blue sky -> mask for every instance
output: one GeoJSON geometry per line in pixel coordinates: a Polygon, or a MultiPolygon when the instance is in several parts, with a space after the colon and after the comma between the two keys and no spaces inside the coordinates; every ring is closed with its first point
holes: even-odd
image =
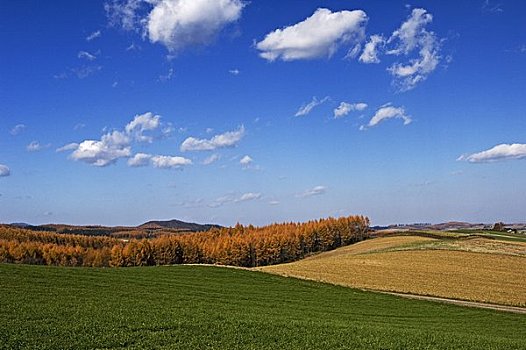
{"type": "Polygon", "coordinates": [[[322,217],[361,214],[369,216],[373,224],[459,220],[475,222],[526,222],[526,27],[524,23],[525,1],[352,1],[131,0],[119,1],[21,1],[0,1],[0,188],[0,222],[136,225],[151,219],[176,219],[232,225],[238,222],[261,225],[278,221],[300,221],[322,217]]]}

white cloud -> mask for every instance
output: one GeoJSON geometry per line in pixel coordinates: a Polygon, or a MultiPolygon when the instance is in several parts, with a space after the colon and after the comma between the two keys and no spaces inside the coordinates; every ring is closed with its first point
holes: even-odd
{"type": "Polygon", "coordinates": [[[141,47],[138,45],[134,43],[131,43],[126,49],[126,51],[137,51],[141,50],[141,47]]]}
{"type": "Polygon", "coordinates": [[[233,201],[237,203],[240,202],[255,200],[259,199],[263,196],[262,195],[261,193],[257,193],[249,192],[243,194],[238,198],[233,201]]]}
{"type": "Polygon", "coordinates": [[[102,167],[115,163],[120,158],[130,157],[131,153],[130,140],[129,136],[124,133],[117,131],[113,131],[102,136],[101,140],[86,140],[80,143],[70,156],[71,159],[82,161],[95,166],[102,167]]]}
{"type": "Polygon", "coordinates": [[[420,8],[415,8],[412,12],[408,19],[390,37],[387,42],[389,44],[394,44],[394,48],[387,51],[387,54],[394,55],[403,55],[407,56],[415,50],[418,50],[418,57],[410,59],[407,63],[395,63],[387,69],[395,78],[395,83],[401,91],[406,91],[412,89],[419,83],[425,80],[437,67],[440,61],[441,57],[439,53],[440,49],[440,41],[434,33],[426,30],[426,25],[432,22],[433,16],[424,9],[420,8]]]}
{"type": "Polygon", "coordinates": [[[78,148],[79,144],[77,143],[70,143],[56,149],[56,152],[61,152],[65,151],[74,150],[78,148]]]}
{"type": "Polygon", "coordinates": [[[460,156],[457,160],[464,160],[473,163],[492,162],[504,160],[515,159],[522,159],[526,158],[526,144],[499,144],[490,149],[480,152],[469,155],[464,155],[460,156]]]}
{"type": "MultiPolygon", "coordinates": [[[[72,73],[76,75],[78,79],[84,79],[96,73],[102,69],[102,66],[98,66],[93,65],[89,66],[83,66],[70,69],[72,73]]],[[[67,79],[67,75],[65,72],[66,76],[65,76],[67,79]]]]}
{"type": "MultiPolygon", "coordinates": [[[[153,137],[142,134],[147,131],[153,131],[161,126],[161,117],[150,112],[147,112],[136,116],[125,126],[124,131],[115,130],[104,134],[100,140],[86,140],[79,143],[71,143],[57,149],[57,152],[72,150],[70,158],[74,160],[79,160],[95,166],[103,167],[115,163],[120,158],[128,158],[132,155],[131,146],[133,142],[153,142],[153,137]]],[[[151,158],[153,165],[159,167],[166,167],[175,166],[180,159],[170,159],[175,157],[152,156],[142,153],[138,153],[128,160],[129,166],[142,166],[146,164],[147,160],[151,158]],[[152,160],[157,157],[155,162],[152,160]]]]}
{"type": "Polygon", "coordinates": [[[92,61],[96,59],[97,57],[94,55],[86,51],[79,51],[78,56],[79,59],[85,59],[89,61],[92,61]]]}
{"type": "Polygon", "coordinates": [[[335,109],[334,110],[334,116],[335,118],[339,118],[344,116],[351,112],[351,104],[346,102],[341,102],[339,106],[335,109]]]}
{"type": "Polygon", "coordinates": [[[174,76],[175,73],[173,68],[170,68],[166,74],[162,75],[159,76],[159,81],[164,82],[171,80],[174,76]]]}
{"type": "Polygon", "coordinates": [[[144,20],[137,13],[141,7],[142,7],[148,2],[143,0],[112,0],[105,3],[104,8],[109,19],[110,25],[122,27],[125,30],[140,31],[141,24],[144,20]]]}
{"type": "Polygon", "coordinates": [[[318,186],[317,186],[311,189],[309,189],[299,195],[299,197],[304,198],[319,195],[325,194],[327,189],[327,187],[325,186],[320,186],[322,185],[318,186]]]}
{"type": "Polygon", "coordinates": [[[45,146],[41,145],[38,141],[33,141],[26,146],[26,150],[29,152],[34,152],[42,150],[45,146]]]}
{"type": "Polygon", "coordinates": [[[308,103],[301,106],[298,110],[295,115],[296,117],[308,115],[315,107],[324,103],[329,100],[328,96],[318,101],[317,97],[313,97],[312,101],[308,103]]]}
{"type": "Polygon", "coordinates": [[[26,129],[26,125],[22,124],[17,124],[10,130],[10,134],[14,136],[18,135],[26,129]]]}
{"type": "Polygon", "coordinates": [[[345,116],[351,112],[352,111],[362,111],[368,107],[368,105],[367,104],[362,102],[358,103],[353,103],[341,102],[339,106],[338,107],[334,109],[334,118],[340,118],[345,116]]]}
{"type": "Polygon", "coordinates": [[[98,30],[94,32],[93,32],[89,35],[86,37],[86,41],[91,41],[95,39],[100,37],[101,36],[101,32],[102,31],[98,30]]]}
{"type": "Polygon", "coordinates": [[[385,39],[380,35],[371,35],[369,41],[365,44],[364,49],[358,60],[364,63],[378,63],[381,61],[378,57],[379,52],[379,47],[382,47],[385,43],[385,39]]]}
{"type": "Polygon", "coordinates": [[[344,42],[353,46],[363,40],[365,27],[367,20],[367,15],[362,10],[333,12],[327,9],[321,8],[315,11],[314,14],[303,21],[288,27],[282,29],[278,29],[266,35],[264,39],[256,44],[256,48],[261,51],[260,56],[269,61],[280,59],[284,61],[289,61],[301,59],[310,59],[326,57],[330,58],[344,42]]]}
{"type": "Polygon", "coordinates": [[[151,131],[157,129],[160,125],[160,115],[155,115],[151,112],[147,112],[141,115],[136,115],[132,121],[126,125],[125,130],[127,134],[132,135],[137,141],[146,142],[153,142],[153,137],[149,136],[143,135],[143,132],[147,131],[151,131]]]}
{"type": "Polygon", "coordinates": [[[366,103],[360,102],[358,103],[354,103],[353,105],[353,109],[357,111],[361,111],[365,110],[368,106],[366,103]]]}
{"type": "Polygon", "coordinates": [[[262,193],[248,192],[240,195],[232,194],[228,194],[217,198],[207,205],[208,207],[215,208],[222,206],[229,203],[237,203],[255,200],[258,200],[262,198],[262,193]]]}
{"type": "Polygon", "coordinates": [[[86,125],[83,123],[77,123],[73,128],[74,130],[78,130],[83,129],[86,125]]]}
{"type": "Polygon", "coordinates": [[[280,202],[276,200],[272,200],[268,202],[268,204],[273,206],[281,204],[280,203],[280,202]]]}
{"type": "Polygon", "coordinates": [[[216,154],[213,154],[203,160],[202,164],[207,165],[209,165],[217,161],[221,158],[220,155],[216,154]]]}
{"type": "Polygon", "coordinates": [[[209,205],[208,203],[208,207],[215,208],[219,207],[225,204],[230,203],[235,201],[235,199],[233,195],[229,194],[229,195],[222,196],[217,198],[212,202],[209,205]]]}
{"type": "Polygon", "coordinates": [[[229,70],[229,73],[235,76],[239,75],[240,73],[241,72],[237,69],[233,69],[229,70]]]}
{"type": "Polygon", "coordinates": [[[132,167],[139,167],[146,166],[150,163],[150,159],[153,157],[149,154],[141,153],[137,153],[132,157],[128,159],[127,164],[132,167]]]}
{"type": "Polygon", "coordinates": [[[183,157],[175,156],[168,156],[159,155],[151,157],[151,162],[154,167],[159,168],[166,169],[175,168],[179,168],[183,166],[192,164],[191,160],[183,157]]]}
{"type": "Polygon", "coordinates": [[[407,54],[421,45],[421,39],[431,33],[427,32],[425,28],[427,24],[431,23],[434,17],[424,9],[420,8],[412,9],[411,15],[408,18],[400,27],[400,28],[393,32],[391,37],[389,38],[388,43],[397,42],[398,44],[395,48],[390,50],[388,53],[397,55],[402,54],[407,54]]]}
{"type": "Polygon", "coordinates": [[[204,151],[213,150],[221,148],[234,147],[243,138],[245,131],[244,126],[240,126],[238,130],[226,132],[225,133],[213,136],[211,139],[198,139],[193,137],[189,137],[182,143],[180,147],[181,151],[204,151]]]}
{"type": "Polygon", "coordinates": [[[346,54],[345,58],[354,58],[359,54],[362,47],[362,45],[361,43],[357,43],[353,48],[349,49],[347,54],[346,54]]]}
{"type": "Polygon", "coordinates": [[[387,119],[396,118],[404,120],[404,125],[410,124],[412,120],[410,116],[407,115],[403,107],[394,107],[390,105],[384,105],[377,110],[375,114],[371,119],[366,127],[364,126],[360,127],[361,131],[368,127],[372,127],[387,119]]]}
{"type": "Polygon", "coordinates": [[[494,2],[494,3],[489,0],[485,0],[482,6],[482,10],[483,12],[496,13],[501,13],[505,11],[502,8],[502,4],[500,3],[494,2]]]}
{"type": "Polygon", "coordinates": [[[244,3],[239,0],[159,0],[154,2],[154,9],[149,13],[147,21],[147,31],[150,41],[154,43],[158,42],[162,44],[171,52],[176,52],[188,46],[199,45],[204,45],[210,43],[223,28],[228,24],[236,21],[240,18],[244,3]]]}
{"type": "Polygon", "coordinates": [[[0,177],[5,177],[10,176],[11,173],[9,167],[5,165],[1,164],[0,165],[0,177]]]}
{"type": "Polygon", "coordinates": [[[239,162],[242,165],[246,167],[250,165],[253,161],[253,160],[250,156],[246,155],[244,157],[243,156],[239,162]]]}

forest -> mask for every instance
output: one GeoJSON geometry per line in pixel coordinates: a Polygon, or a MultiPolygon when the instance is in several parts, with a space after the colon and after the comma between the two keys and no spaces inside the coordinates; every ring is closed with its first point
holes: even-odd
{"type": "Polygon", "coordinates": [[[0,262],[46,265],[68,266],[115,267],[185,264],[216,264],[246,267],[263,266],[293,261],[304,257],[312,253],[330,250],[366,239],[369,231],[369,218],[362,216],[348,216],[349,217],[319,219],[302,223],[280,223],[259,227],[238,225],[228,228],[213,228],[205,232],[159,235],[152,238],[128,239],[109,236],[92,236],[42,231],[34,231],[0,224],[0,262]]]}

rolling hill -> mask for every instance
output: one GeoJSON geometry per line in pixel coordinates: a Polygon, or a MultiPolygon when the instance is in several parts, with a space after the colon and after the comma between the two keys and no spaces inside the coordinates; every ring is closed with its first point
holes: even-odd
{"type": "Polygon", "coordinates": [[[161,229],[165,228],[172,229],[177,229],[185,231],[191,231],[195,232],[206,231],[210,230],[212,228],[221,228],[221,226],[213,224],[204,224],[190,223],[174,219],[173,220],[161,221],[149,221],[141,225],[137,226],[138,229],[161,229]]]}
{"type": "Polygon", "coordinates": [[[167,266],[118,269],[86,268],[72,268],[0,264],[0,349],[267,349],[394,349],[526,349],[526,317],[522,315],[413,300],[326,284],[237,269],[203,266],[167,266]]]}
{"type": "Polygon", "coordinates": [[[360,288],[440,297],[526,307],[526,281],[523,276],[526,269],[526,243],[519,241],[505,241],[489,237],[471,236],[436,232],[427,237],[420,232],[420,236],[405,235],[401,236],[393,235],[363,241],[353,245],[322,253],[292,263],[263,267],[259,268],[266,272],[360,288]]]}

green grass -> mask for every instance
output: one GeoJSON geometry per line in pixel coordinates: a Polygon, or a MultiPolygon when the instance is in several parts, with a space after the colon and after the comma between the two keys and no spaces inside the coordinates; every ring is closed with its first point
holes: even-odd
{"type": "Polygon", "coordinates": [[[200,266],[183,266],[109,269],[6,265],[0,266],[0,349],[275,349],[526,349],[526,316],[514,314],[405,299],[341,287],[242,270],[200,266]]]}

